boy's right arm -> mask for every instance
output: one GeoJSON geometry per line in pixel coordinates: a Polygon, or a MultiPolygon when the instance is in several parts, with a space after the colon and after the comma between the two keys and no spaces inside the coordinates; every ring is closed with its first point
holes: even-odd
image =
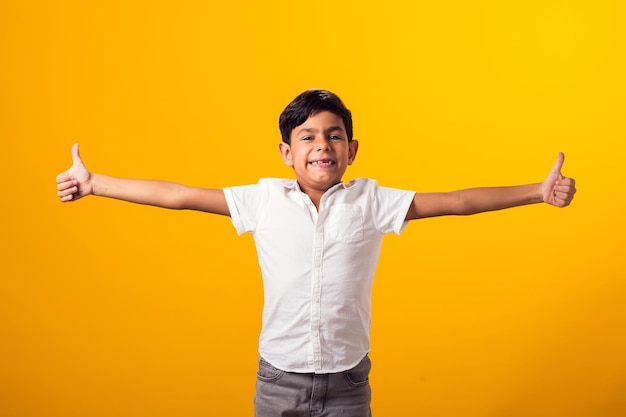
{"type": "Polygon", "coordinates": [[[69,170],[58,175],[56,179],[59,199],[63,202],[74,201],[85,196],[92,195],[102,196],[137,203],[172,209],[189,209],[230,216],[223,190],[217,189],[190,187],[180,184],[165,181],[125,179],[90,173],[85,166],[79,154],[78,143],[72,147],[72,155],[73,163],[69,170]]]}

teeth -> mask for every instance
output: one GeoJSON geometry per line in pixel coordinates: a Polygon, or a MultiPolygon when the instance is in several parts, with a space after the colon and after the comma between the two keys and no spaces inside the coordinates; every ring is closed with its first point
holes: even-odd
{"type": "Polygon", "coordinates": [[[332,161],[313,161],[312,160],[311,165],[316,166],[332,165],[335,163],[332,161]]]}

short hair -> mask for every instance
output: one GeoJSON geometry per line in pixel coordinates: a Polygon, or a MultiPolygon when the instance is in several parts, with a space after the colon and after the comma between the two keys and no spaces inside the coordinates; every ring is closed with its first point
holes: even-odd
{"type": "Polygon", "coordinates": [[[281,133],[283,142],[290,144],[290,137],[293,129],[302,124],[310,117],[322,111],[329,111],[343,119],[349,143],[353,138],[353,129],[351,112],[337,95],[329,91],[320,89],[309,89],[299,95],[284,109],[279,118],[279,126],[281,133]]]}

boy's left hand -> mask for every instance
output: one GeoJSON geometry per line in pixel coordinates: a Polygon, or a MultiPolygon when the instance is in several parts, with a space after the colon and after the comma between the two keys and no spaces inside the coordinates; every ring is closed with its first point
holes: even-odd
{"type": "Polygon", "coordinates": [[[568,206],[571,202],[576,191],[574,179],[565,177],[561,173],[561,168],[564,162],[564,154],[560,152],[558,155],[557,160],[555,164],[543,183],[541,188],[542,192],[543,201],[554,206],[561,208],[568,206]]]}

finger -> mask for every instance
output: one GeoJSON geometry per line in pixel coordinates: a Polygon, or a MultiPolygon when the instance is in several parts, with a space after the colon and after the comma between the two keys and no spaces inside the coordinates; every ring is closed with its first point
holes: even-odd
{"type": "Polygon", "coordinates": [[[562,200],[566,200],[571,199],[571,198],[573,195],[574,194],[568,191],[555,191],[554,196],[556,198],[562,200]]]}
{"type": "Polygon", "coordinates": [[[570,185],[556,185],[553,189],[553,191],[557,191],[566,193],[571,194],[575,193],[576,192],[576,188],[574,186],[570,185]]]}
{"type": "Polygon", "coordinates": [[[552,204],[557,207],[562,208],[566,206],[571,202],[571,198],[570,198],[566,195],[562,195],[558,192],[553,198],[553,202],[552,204]]]}
{"type": "Polygon", "coordinates": [[[67,181],[73,177],[66,172],[65,172],[57,175],[56,180],[57,183],[59,183],[67,181]]]}
{"type": "Polygon", "coordinates": [[[573,186],[575,185],[575,181],[573,178],[563,177],[556,182],[556,185],[564,185],[573,186]]]}
{"type": "Polygon", "coordinates": [[[572,201],[574,197],[574,192],[557,192],[554,196],[554,200],[556,204],[560,207],[564,207],[570,204],[572,201]]]}
{"type": "Polygon", "coordinates": [[[77,186],[73,186],[62,190],[59,190],[57,193],[60,198],[65,197],[69,195],[72,195],[78,192],[78,188],[77,186]]]}
{"type": "Polygon", "coordinates": [[[79,149],[79,145],[80,144],[76,143],[72,146],[72,151],[71,149],[73,164],[76,165],[83,164],[80,156],[79,149]]]}
{"type": "Polygon", "coordinates": [[[564,200],[555,200],[555,206],[559,208],[563,208],[567,206],[569,203],[564,200]]]}
{"type": "Polygon", "coordinates": [[[67,195],[69,196],[60,197],[60,201],[63,202],[68,202],[73,200],[73,195],[67,195]]]}
{"type": "Polygon", "coordinates": [[[77,186],[78,184],[76,180],[72,179],[69,180],[57,183],[57,190],[60,191],[61,191],[73,186],[77,186]]]}
{"type": "Polygon", "coordinates": [[[564,154],[561,152],[559,152],[557,156],[557,159],[554,165],[551,170],[551,173],[560,173],[562,167],[564,162],[564,154]]]}
{"type": "Polygon", "coordinates": [[[560,200],[560,204],[559,207],[562,208],[569,206],[572,200],[570,199],[572,198],[567,198],[569,199],[560,200]]]}

